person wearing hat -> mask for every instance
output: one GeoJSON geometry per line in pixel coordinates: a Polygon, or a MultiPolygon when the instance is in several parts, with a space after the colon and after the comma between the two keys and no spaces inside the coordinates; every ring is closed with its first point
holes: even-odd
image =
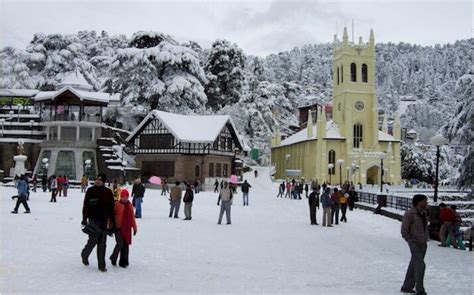
{"type": "Polygon", "coordinates": [[[426,210],[428,202],[427,197],[424,195],[418,194],[413,197],[413,207],[405,213],[402,221],[401,230],[401,234],[403,238],[408,244],[411,254],[411,259],[408,267],[403,285],[401,288],[401,292],[406,293],[415,293],[421,295],[426,294],[423,283],[425,270],[425,264],[424,259],[427,248],[427,243],[429,239],[428,226],[428,218],[426,210]]]}
{"type": "Polygon", "coordinates": [[[98,266],[99,270],[103,272],[107,271],[105,260],[107,230],[113,229],[114,221],[114,200],[112,192],[109,188],[105,187],[106,175],[104,174],[99,174],[96,179],[94,185],[87,190],[84,199],[82,214],[82,225],[87,225],[88,223],[99,230],[99,234],[89,234],[89,238],[81,254],[82,261],[84,265],[89,265],[88,258],[96,244],[97,246],[97,250],[98,266]]]}
{"type": "Polygon", "coordinates": [[[114,217],[115,221],[115,236],[116,244],[114,248],[113,252],[110,258],[112,265],[116,266],[118,257],[120,253],[119,266],[126,268],[129,264],[129,245],[131,245],[132,239],[132,228],[133,230],[133,235],[136,235],[137,231],[137,226],[133,209],[133,207],[129,200],[129,193],[127,189],[122,189],[120,196],[120,201],[115,203],[114,217]]]}

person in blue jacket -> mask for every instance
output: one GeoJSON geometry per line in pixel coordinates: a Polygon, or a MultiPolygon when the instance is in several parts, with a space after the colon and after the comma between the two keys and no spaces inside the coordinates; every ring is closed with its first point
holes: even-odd
{"type": "Polygon", "coordinates": [[[21,203],[23,205],[25,209],[25,213],[30,213],[30,209],[27,203],[28,190],[28,184],[25,179],[25,177],[23,174],[17,184],[18,196],[18,197],[15,208],[14,209],[11,213],[16,214],[18,213],[18,209],[21,203]]]}

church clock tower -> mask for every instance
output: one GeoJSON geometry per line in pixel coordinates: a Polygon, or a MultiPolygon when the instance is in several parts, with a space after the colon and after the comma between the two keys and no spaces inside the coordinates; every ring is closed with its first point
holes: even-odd
{"type": "Polygon", "coordinates": [[[370,31],[369,43],[363,43],[360,36],[358,44],[349,41],[348,38],[347,28],[344,28],[342,43],[337,39],[337,35],[334,36],[333,49],[333,119],[338,124],[342,136],[346,138],[347,151],[354,149],[377,149],[378,145],[378,121],[377,102],[375,90],[375,44],[373,30],[370,31]]]}

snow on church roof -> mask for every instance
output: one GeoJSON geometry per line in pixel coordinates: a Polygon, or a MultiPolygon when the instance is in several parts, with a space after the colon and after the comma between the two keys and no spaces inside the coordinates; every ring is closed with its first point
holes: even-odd
{"type": "MultiPolygon", "coordinates": [[[[210,116],[190,115],[181,115],[162,111],[154,110],[149,113],[135,129],[125,141],[129,141],[147,124],[150,118],[156,118],[160,120],[173,135],[177,139],[182,142],[209,143],[213,143],[224,127],[229,121],[236,133],[237,131],[229,115],[214,115],[210,116]]],[[[244,146],[237,133],[237,138],[241,147],[244,146]]]]}
{"type": "Polygon", "coordinates": [[[395,138],[391,135],[387,133],[383,132],[379,130],[378,133],[378,140],[381,141],[397,141],[399,140],[395,140],[395,138]]]}
{"type": "Polygon", "coordinates": [[[81,90],[89,91],[93,89],[93,88],[87,81],[79,70],[77,70],[68,74],[64,79],[58,86],[57,89],[58,90],[64,87],[68,86],[81,90]]]}
{"type": "MultiPolygon", "coordinates": [[[[298,132],[282,141],[278,147],[285,146],[293,144],[310,140],[314,140],[318,138],[316,137],[317,133],[317,127],[316,123],[313,127],[313,136],[310,138],[307,137],[307,127],[299,131],[298,132]]],[[[338,125],[333,121],[328,121],[326,127],[326,135],[325,139],[337,139],[344,140],[345,138],[341,136],[338,125]]]]}

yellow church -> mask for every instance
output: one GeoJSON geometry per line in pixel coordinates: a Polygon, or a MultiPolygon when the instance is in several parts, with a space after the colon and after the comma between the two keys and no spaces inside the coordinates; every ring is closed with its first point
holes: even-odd
{"type": "Polygon", "coordinates": [[[283,141],[278,127],[272,139],[271,156],[272,164],[275,168],[275,178],[280,179],[299,177],[303,177],[307,180],[315,180],[321,183],[327,181],[333,185],[346,181],[364,184],[379,184],[382,176],[383,183],[401,184],[400,133],[400,121],[398,113],[394,114],[392,135],[388,133],[387,116],[383,117],[380,131],[375,86],[375,41],[372,29],[368,43],[363,43],[361,36],[357,44],[348,40],[347,28],[344,28],[342,43],[334,35],[333,50],[333,64],[332,68],[333,84],[332,117],[327,116],[324,106],[318,106],[313,112],[309,109],[306,127],[283,141]]]}

